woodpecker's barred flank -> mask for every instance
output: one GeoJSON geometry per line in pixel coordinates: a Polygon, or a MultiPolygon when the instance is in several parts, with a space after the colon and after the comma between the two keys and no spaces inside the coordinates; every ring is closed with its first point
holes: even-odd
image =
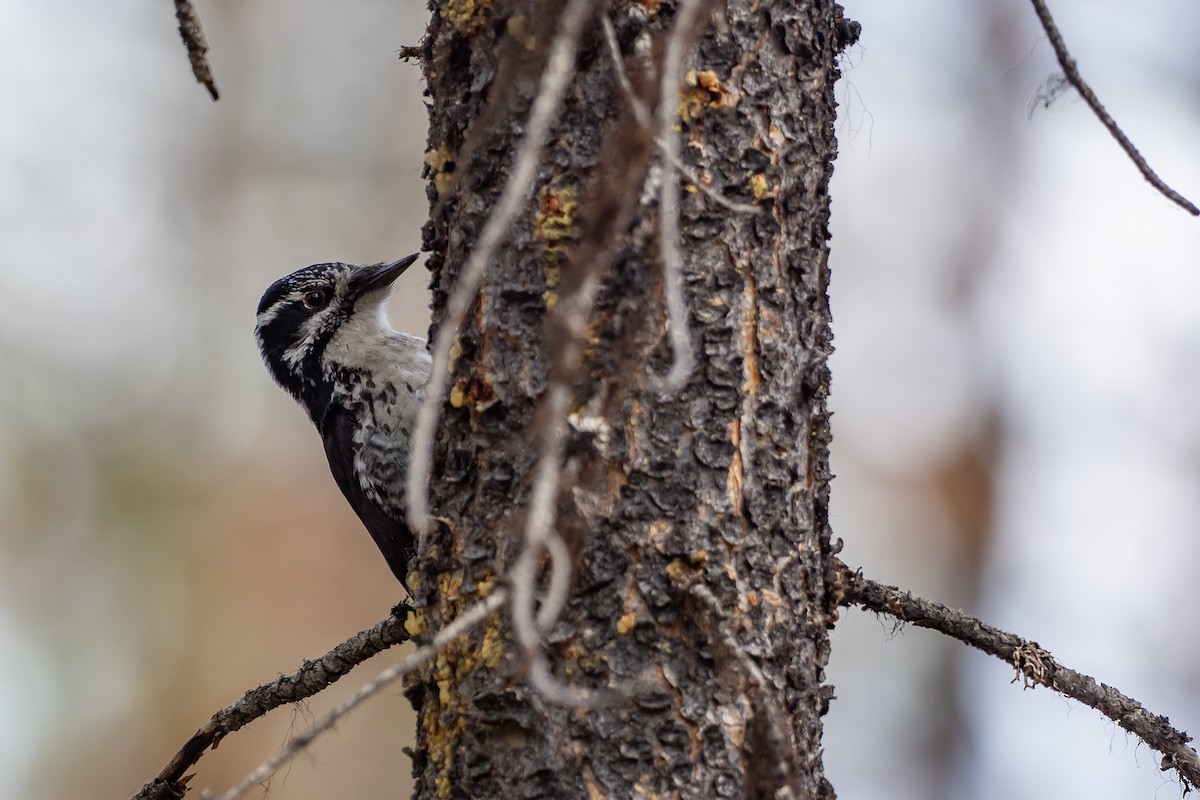
{"type": "Polygon", "coordinates": [[[306,267],[276,281],[264,293],[257,309],[256,337],[264,361],[271,375],[304,409],[322,437],[332,476],[403,585],[415,547],[415,540],[405,521],[404,476],[413,422],[431,368],[426,340],[392,330],[383,305],[395,280],[418,258],[416,254],[392,263],[367,266],[327,263],[306,267]]]}

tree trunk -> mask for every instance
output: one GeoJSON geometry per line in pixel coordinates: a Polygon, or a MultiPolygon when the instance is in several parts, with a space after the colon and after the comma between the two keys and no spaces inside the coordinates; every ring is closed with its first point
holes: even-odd
{"type": "MultiPolygon", "coordinates": [[[[636,122],[605,43],[597,8],[579,40],[574,75],[545,146],[531,198],[494,257],[452,352],[451,387],[442,412],[430,496],[438,526],[424,541],[414,589],[420,627],[434,631],[505,581],[520,553],[542,430],[556,422],[545,402],[547,385],[558,380],[572,392],[555,525],[574,555],[570,603],[543,641],[545,658],[557,679],[574,687],[618,690],[583,707],[557,706],[525,680],[530,661],[515,642],[508,611],[496,614],[407,685],[419,716],[417,798],[830,797],[821,762],[821,718],[832,692],[822,685],[831,612],[823,575],[831,547],[828,520],[828,188],[834,148],[836,57],[851,27],[831,0],[704,2],[675,108],[686,173],[664,172],[654,134],[636,122]],[[678,391],[662,388],[673,357],[665,304],[658,183],[664,174],[680,183],[679,244],[695,368],[678,391]],[[575,329],[564,308],[579,297],[590,274],[601,280],[584,329],[575,329]],[[713,193],[756,210],[729,209],[713,193]]],[[[430,119],[429,163],[431,218],[424,231],[434,290],[435,330],[457,276],[505,185],[565,3],[558,0],[436,0],[424,52],[430,119]]],[[[634,93],[654,107],[669,37],[688,0],[637,0],[608,7],[634,93]]]]}

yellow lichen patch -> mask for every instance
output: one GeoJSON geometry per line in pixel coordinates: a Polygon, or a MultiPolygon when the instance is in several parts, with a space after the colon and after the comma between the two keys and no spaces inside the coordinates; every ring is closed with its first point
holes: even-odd
{"type": "Polygon", "coordinates": [[[547,289],[553,289],[557,286],[561,276],[561,266],[555,259],[551,262],[547,263],[544,270],[547,289]]]}
{"type": "Polygon", "coordinates": [[[423,162],[434,171],[433,179],[435,190],[440,194],[444,193],[449,187],[453,176],[453,166],[455,154],[447,148],[443,147],[426,151],[423,162]]]}
{"type": "Polygon", "coordinates": [[[758,201],[776,196],[776,191],[770,186],[765,174],[759,173],[752,176],[749,181],[749,188],[755,200],[758,201]]]}
{"type": "Polygon", "coordinates": [[[482,577],[476,579],[475,590],[481,598],[489,597],[495,587],[497,582],[495,574],[489,571],[485,571],[482,577]]]}
{"type": "Polygon", "coordinates": [[[417,637],[424,633],[426,629],[426,622],[423,610],[411,609],[406,617],[405,624],[405,629],[411,638],[417,637]]]}
{"type": "Polygon", "coordinates": [[[559,296],[555,290],[561,277],[561,263],[562,255],[559,249],[553,245],[547,246],[544,270],[544,276],[547,289],[542,296],[547,310],[552,310],[556,305],[559,296]]]}
{"type": "Polygon", "coordinates": [[[505,651],[504,640],[501,630],[499,614],[493,614],[489,619],[484,630],[479,651],[479,661],[485,667],[492,670],[496,669],[503,659],[505,651]]]}
{"type": "Polygon", "coordinates": [[[448,393],[448,401],[453,408],[461,408],[469,406],[478,411],[484,409],[495,400],[494,386],[483,380],[476,380],[472,381],[467,378],[461,378],[453,384],[448,393]]]}
{"type": "Polygon", "coordinates": [[[708,550],[701,549],[688,554],[688,559],[691,564],[695,566],[701,566],[707,563],[709,558],[708,550]]]}
{"type": "MultiPolygon", "coordinates": [[[[435,772],[434,781],[438,798],[449,798],[453,784],[455,759],[461,735],[465,729],[469,708],[461,693],[461,687],[466,676],[479,668],[496,668],[503,656],[502,616],[495,612],[484,624],[479,648],[472,647],[470,636],[466,633],[444,647],[431,664],[427,666],[424,680],[437,687],[437,703],[429,702],[421,718],[430,763],[435,772]]],[[[463,580],[461,573],[453,572],[439,575],[438,584],[442,620],[447,623],[458,616],[457,609],[468,600],[461,595],[463,580]]]]}
{"type": "Polygon", "coordinates": [[[566,241],[574,240],[579,236],[575,222],[578,200],[575,189],[570,187],[553,188],[547,187],[542,191],[538,210],[535,216],[535,235],[542,241],[551,246],[559,245],[566,241]]]}
{"type": "Polygon", "coordinates": [[[466,726],[466,716],[462,714],[443,715],[438,707],[430,703],[423,716],[423,726],[426,732],[427,750],[431,765],[437,770],[435,785],[438,797],[444,799],[449,797],[452,788],[451,771],[454,764],[454,757],[459,739],[466,726]]]}
{"type": "Polygon", "coordinates": [[[444,707],[448,707],[452,701],[452,693],[455,686],[454,680],[455,676],[447,655],[444,651],[437,656],[432,676],[439,690],[439,703],[444,707]]]}
{"type": "Polygon", "coordinates": [[[588,671],[594,671],[603,666],[607,659],[603,654],[578,642],[571,642],[564,647],[562,651],[564,674],[575,667],[588,671]]]}
{"type": "Polygon", "coordinates": [[[666,570],[668,577],[676,584],[680,583],[688,576],[692,574],[692,568],[680,559],[675,559],[668,563],[666,570]]]}
{"type": "Polygon", "coordinates": [[[532,52],[537,46],[537,38],[527,17],[523,15],[516,15],[509,18],[506,23],[506,31],[525,49],[532,52]]]}
{"type": "Polygon", "coordinates": [[[461,341],[456,338],[452,344],[448,354],[448,364],[447,366],[448,372],[452,373],[458,359],[462,353],[461,341]]]}
{"type": "Polygon", "coordinates": [[[441,10],[442,17],[453,24],[462,32],[469,35],[476,33],[486,24],[488,13],[492,4],[492,0],[447,0],[441,10]]]}
{"type": "Polygon", "coordinates": [[[620,617],[616,624],[616,630],[619,635],[624,635],[634,628],[636,621],[636,612],[630,611],[620,617]]]}
{"type": "Polygon", "coordinates": [[[457,605],[461,600],[462,574],[460,570],[453,570],[439,575],[438,583],[439,597],[442,601],[441,605],[442,619],[447,622],[457,616],[457,605]]]}
{"type": "Polygon", "coordinates": [[[736,103],[736,97],[722,83],[716,73],[710,70],[701,71],[691,70],[685,75],[685,87],[682,92],[679,113],[682,119],[689,120],[699,117],[706,108],[723,107],[733,107],[736,103]]]}
{"type": "Polygon", "coordinates": [[[447,161],[452,160],[452,154],[446,147],[431,149],[425,152],[424,157],[424,163],[434,169],[440,169],[447,161]]]}

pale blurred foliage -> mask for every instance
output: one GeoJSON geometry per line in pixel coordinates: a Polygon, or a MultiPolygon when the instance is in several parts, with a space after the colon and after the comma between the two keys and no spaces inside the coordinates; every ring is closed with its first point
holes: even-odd
{"type": "MultiPolygon", "coordinates": [[[[873,577],[965,609],[1042,643],[1065,663],[1121,688],[1193,734],[1200,726],[1200,639],[1196,571],[1200,558],[1200,223],[1153,192],[1072,92],[1046,109],[1031,107],[1058,65],[1027,1],[989,0],[983,3],[848,3],[848,13],[864,23],[863,39],[845,56],[840,155],[833,182],[834,454],[833,529],[847,543],[842,557],[873,577]]],[[[829,676],[839,695],[827,720],[826,765],[841,798],[860,798],[1163,797],[1180,789],[1157,769],[1157,757],[1096,713],[1044,690],[1021,692],[1006,665],[933,634],[848,611],[834,634],[829,676]]],[[[1160,174],[1195,201],[1200,200],[1200,6],[1181,0],[1140,4],[1136,15],[1116,0],[1051,3],[1059,24],[1089,82],[1160,174]]]]}
{"type": "MultiPolygon", "coordinates": [[[[417,2],[276,0],[200,2],[222,100],[214,105],[191,80],[169,2],[13,0],[0,5],[0,364],[0,797],[45,800],[125,796],[137,789],[216,708],[383,617],[402,594],[328,476],[318,439],[299,410],[265,377],[252,342],[253,309],[263,288],[282,273],[317,260],[377,261],[415,251],[426,203],[419,172],[426,130],[417,67],[396,61],[395,50],[420,38],[426,14],[417,2]]],[[[835,472],[833,523],[850,564],[1038,638],[1067,662],[1125,689],[1186,728],[1198,728],[1195,566],[1200,244],[1196,223],[1153,194],[1074,98],[1027,117],[1027,106],[1054,65],[1029,8],[1018,0],[970,4],[852,2],[847,14],[864,22],[864,41],[846,54],[833,226],[835,472]]],[[[826,762],[840,797],[1152,796],[1162,782],[1152,757],[1086,708],[1009,685],[1007,668],[919,630],[891,638],[889,625],[850,610],[836,631],[830,677],[840,695],[828,719],[826,762]]],[[[1132,13],[1116,0],[1057,8],[1081,66],[1161,174],[1194,199],[1200,192],[1196,5],[1185,0],[1160,0],[1132,13]]],[[[363,708],[271,784],[275,799],[406,796],[414,721],[395,692],[363,708]]],[[[281,709],[202,759],[193,785],[223,790],[275,749],[303,716],[281,709]]],[[[391,310],[398,328],[426,333],[425,275],[416,269],[404,278],[391,310]]],[[[397,656],[387,653],[309,705],[319,713],[397,656]]]]}

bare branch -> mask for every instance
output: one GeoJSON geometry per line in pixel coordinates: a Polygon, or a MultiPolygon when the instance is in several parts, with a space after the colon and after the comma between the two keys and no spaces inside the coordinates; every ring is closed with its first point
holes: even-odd
{"type": "MultiPolygon", "coordinates": [[[[566,592],[557,592],[553,603],[544,603],[535,625],[534,613],[537,566],[549,540],[560,537],[555,528],[556,516],[555,506],[559,492],[564,439],[566,430],[569,388],[563,381],[556,381],[548,387],[542,411],[541,446],[524,534],[523,548],[511,571],[511,581],[513,589],[513,625],[515,637],[527,656],[540,648],[540,632],[553,626],[565,604],[566,592]]],[[[566,571],[565,579],[569,580],[571,562],[562,563],[552,556],[551,573],[566,571]]],[[[552,583],[562,583],[564,578],[552,578],[552,583]]]]}
{"type": "Polygon", "coordinates": [[[966,614],[866,578],[851,570],[840,560],[834,559],[830,583],[830,591],[838,596],[839,604],[853,604],[921,627],[933,629],[1011,664],[1026,687],[1043,685],[1096,709],[1125,730],[1137,736],[1148,746],[1162,754],[1161,769],[1175,769],[1187,791],[1200,785],[1200,758],[1189,743],[1192,737],[1170,725],[1168,718],[1152,714],[1136,701],[1086,675],[1063,666],[1047,651],[1035,643],[988,625],[966,614]]]}
{"type": "Polygon", "coordinates": [[[757,749],[749,760],[757,765],[752,774],[758,791],[746,793],[750,797],[798,797],[802,794],[794,784],[796,754],[790,746],[786,722],[781,716],[781,709],[786,708],[786,703],[778,690],[773,686],[754,659],[733,635],[730,616],[708,586],[694,579],[688,589],[690,594],[703,603],[708,619],[704,621],[721,645],[723,654],[735,662],[738,670],[753,688],[747,693],[752,702],[753,713],[749,721],[744,747],[757,749]],[[790,788],[792,795],[784,794],[790,788]]]}
{"type": "Polygon", "coordinates": [[[679,245],[679,183],[674,167],[681,159],[679,135],[674,129],[678,115],[679,93],[682,77],[682,68],[702,11],[708,6],[706,0],[681,0],[669,38],[660,71],[659,99],[655,118],[658,140],[664,154],[662,183],[660,189],[660,251],[664,272],[664,301],[672,350],[672,363],[663,381],[664,387],[672,391],[681,387],[693,371],[695,362],[688,321],[688,308],[683,285],[683,265],[679,245]]]}
{"type": "Polygon", "coordinates": [[[564,92],[573,75],[577,45],[585,23],[595,10],[593,0],[570,0],[563,12],[515,160],[502,193],[455,284],[433,342],[431,375],[415,422],[407,474],[406,504],[408,523],[417,534],[426,533],[429,519],[428,490],[435,430],[450,374],[449,355],[461,324],[475,298],[487,266],[506,235],[510,224],[524,206],[533,184],[544,141],[557,112],[564,92]]]}
{"type": "Polygon", "coordinates": [[[206,750],[217,745],[222,738],[282,705],[301,701],[323,690],[361,663],[382,651],[410,639],[404,625],[409,607],[403,604],[394,609],[391,616],[369,629],[359,632],[314,661],[306,661],[298,671],[246,692],[239,700],[218,712],[186,742],[155,779],[143,787],[133,800],[154,800],[183,796],[187,781],[183,774],[198,762],[206,750]]]}
{"type": "Polygon", "coordinates": [[[191,0],[175,0],[175,6],[180,35],[187,50],[194,78],[207,89],[213,101],[218,101],[219,95],[206,54],[208,49],[205,37],[191,0]]]}
{"type": "Polygon", "coordinates": [[[625,69],[615,29],[609,16],[606,12],[601,17],[601,22],[607,48],[610,56],[617,81],[629,103],[635,118],[639,125],[646,130],[650,130],[653,123],[649,110],[645,103],[636,93],[625,69]]]}
{"type": "Polygon", "coordinates": [[[1118,143],[1146,180],[1166,197],[1193,215],[1200,215],[1200,209],[1169,186],[1152,170],[1145,159],[1107,111],[1091,88],[1082,77],[1050,12],[1045,0],[1030,0],[1043,28],[1048,37],[1066,79],[1078,92],[1095,115],[1118,143]]]}
{"type": "MultiPolygon", "coordinates": [[[[606,14],[601,19],[607,47],[618,83],[629,103],[635,119],[641,127],[648,131],[652,129],[653,119],[645,102],[637,95],[627,74],[611,20],[606,14]]],[[[673,164],[698,191],[729,210],[741,213],[755,214],[761,212],[761,207],[749,204],[744,204],[730,199],[708,186],[677,154],[673,164]]],[[[664,139],[656,138],[655,143],[664,158],[672,158],[664,139]]]]}
{"type": "Polygon", "coordinates": [[[269,778],[281,767],[309,746],[314,740],[365,701],[397,680],[414,671],[433,659],[443,647],[473,628],[503,606],[509,599],[507,589],[498,589],[493,594],[472,606],[438,632],[430,643],[420,648],[364,685],[352,696],[338,705],[316,721],[305,731],[292,739],[273,757],[262,764],[222,796],[221,800],[237,800],[254,786],[269,778]]]}
{"type": "MultiPolygon", "coordinates": [[[[607,47],[618,83],[629,103],[635,119],[641,127],[648,131],[652,129],[653,121],[649,110],[644,101],[635,92],[627,74],[611,20],[606,14],[601,19],[607,47]]],[[[736,213],[755,214],[761,212],[763,206],[741,203],[726,197],[709,186],[677,154],[673,163],[675,167],[699,192],[723,207],[736,213]]],[[[656,146],[665,158],[672,158],[664,139],[656,138],[656,146]]]]}
{"type": "Polygon", "coordinates": [[[562,293],[554,308],[551,329],[565,333],[557,343],[548,386],[539,410],[541,444],[524,534],[523,548],[510,574],[513,591],[512,617],[514,636],[529,664],[528,681],[549,702],[564,705],[589,706],[612,702],[629,693],[623,689],[596,691],[569,686],[556,679],[549,668],[541,641],[541,633],[552,628],[565,607],[568,597],[571,566],[570,553],[557,529],[557,503],[561,482],[563,454],[572,389],[581,368],[587,325],[610,254],[602,242],[598,250],[581,265],[576,285],[562,284],[562,293]],[[550,583],[535,620],[534,609],[538,566],[542,553],[548,550],[551,556],[550,583]]]}

